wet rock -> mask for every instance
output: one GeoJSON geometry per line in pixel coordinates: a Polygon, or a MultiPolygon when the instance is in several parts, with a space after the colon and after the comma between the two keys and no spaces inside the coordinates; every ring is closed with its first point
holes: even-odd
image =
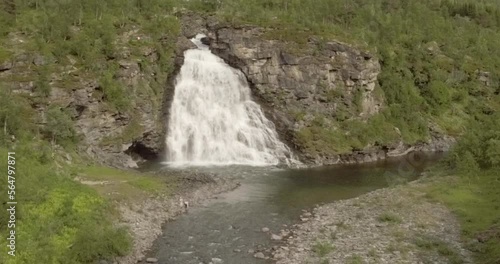
{"type": "Polygon", "coordinates": [[[201,43],[205,45],[210,46],[211,42],[212,42],[210,38],[208,37],[204,37],[200,39],[201,43]]]}
{"type": "Polygon", "coordinates": [[[177,47],[176,53],[180,56],[182,56],[185,51],[189,49],[194,49],[198,47],[191,41],[187,38],[183,37],[180,37],[177,42],[176,45],[176,49],[177,47]]]}
{"type": "Polygon", "coordinates": [[[280,233],[281,236],[284,237],[289,236],[291,232],[290,230],[281,230],[280,233]]]}
{"type": "Polygon", "coordinates": [[[265,233],[270,232],[270,229],[266,227],[262,228],[261,231],[265,233]]]}
{"type": "Polygon", "coordinates": [[[223,263],[223,260],[219,258],[212,258],[211,260],[213,264],[219,264],[223,263]]]}
{"type": "Polygon", "coordinates": [[[254,254],[254,257],[260,259],[265,259],[265,255],[261,252],[258,252],[254,254]]]}
{"type": "Polygon", "coordinates": [[[0,63],[0,72],[5,71],[12,69],[13,65],[14,64],[10,61],[5,61],[7,62],[0,63]]]}
{"type": "Polygon", "coordinates": [[[271,235],[271,240],[278,241],[282,240],[283,238],[282,236],[274,234],[271,235]]]}
{"type": "Polygon", "coordinates": [[[146,261],[146,263],[157,263],[158,261],[158,259],[154,258],[147,258],[146,261]]]}
{"type": "Polygon", "coordinates": [[[254,249],[250,249],[247,251],[249,254],[252,254],[256,251],[254,249]]]}

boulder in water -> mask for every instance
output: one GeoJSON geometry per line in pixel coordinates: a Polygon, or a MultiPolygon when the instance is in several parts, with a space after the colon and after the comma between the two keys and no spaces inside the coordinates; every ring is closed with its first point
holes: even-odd
{"type": "Polygon", "coordinates": [[[281,236],[274,234],[272,234],[271,237],[272,240],[279,241],[283,239],[281,236]]]}
{"type": "Polygon", "coordinates": [[[260,259],[265,259],[265,255],[261,252],[258,252],[254,254],[254,257],[260,259]]]}

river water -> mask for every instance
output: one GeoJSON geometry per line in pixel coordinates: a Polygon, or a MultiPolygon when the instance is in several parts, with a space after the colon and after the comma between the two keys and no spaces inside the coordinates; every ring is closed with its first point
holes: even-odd
{"type": "Polygon", "coordinates": [[[204,171],[212,171],[224,176],[237,178],[241,183],[240,187],[211,200],[200,206],[190,208],[189,212],[166,224],[163,230],[163,235],[158,238],[152,251],[148,253],[148,257],[155,257],[163,264],[182,264],[217,263],[218,259],[230,264],[261,263],[271,263],[271,261],[253,258],[252,250],[271,247],[280,243],[270,240],[270,234],[260,231],[265,227],[270,229],[271,233],[277,234],[287,226],[300,222],[299,216],[305,210],[311,210],[314,206],[339,200],[353,198],[371,191],[416,179],[423,170],[437,161],[443,155],[423,153],[414,153],[408,156],[362,165],[347,165],[300,169],[282,169],[274,167],[253,167],[235,166],[203,168],[204,171]]]}

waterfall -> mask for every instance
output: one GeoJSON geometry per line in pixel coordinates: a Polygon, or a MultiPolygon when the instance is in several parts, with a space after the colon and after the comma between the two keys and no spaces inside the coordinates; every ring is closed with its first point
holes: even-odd
{"type": "Polygon", "coordinates": [[[166,141],[167,151],[167,163],[175,165],[227,165],[236,164],[257,166],[274,165],[281,163],[290,163],[291,152],[288,147],[279,140],[274,124],[265,117],[259,105],[252,101],[248,84],[242,72],[230,67],[220,58],[211,53],[207,46],[203,45],[200,40],[204,35],[200,34],[192,40],[199,48],[185,51],[185,61],[176,80],[175,92],[171,107],[166,141]]]}

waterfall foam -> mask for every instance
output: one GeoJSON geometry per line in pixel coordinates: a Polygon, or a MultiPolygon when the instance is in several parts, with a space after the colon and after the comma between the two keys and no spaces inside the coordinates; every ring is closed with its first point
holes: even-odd
{"type": "Polygon", "coordinates": [[[291,163],[291,153],[288,147],[279,140],[274,124],[265,117],[259,105],[252,101],[248,84],[242,72],[230,67],[220,58],[211,53],[207,46],[203,45],[200,40],[205,36],[200,34],[192,40],[199,48],[185,51],[185,61],[176,80],[175,92],[171,108],[166,142],[167,148],[167,163],[174,165],[227,165],[236,164],[257,166],[274,165],[281,163],[291,163]]]}

